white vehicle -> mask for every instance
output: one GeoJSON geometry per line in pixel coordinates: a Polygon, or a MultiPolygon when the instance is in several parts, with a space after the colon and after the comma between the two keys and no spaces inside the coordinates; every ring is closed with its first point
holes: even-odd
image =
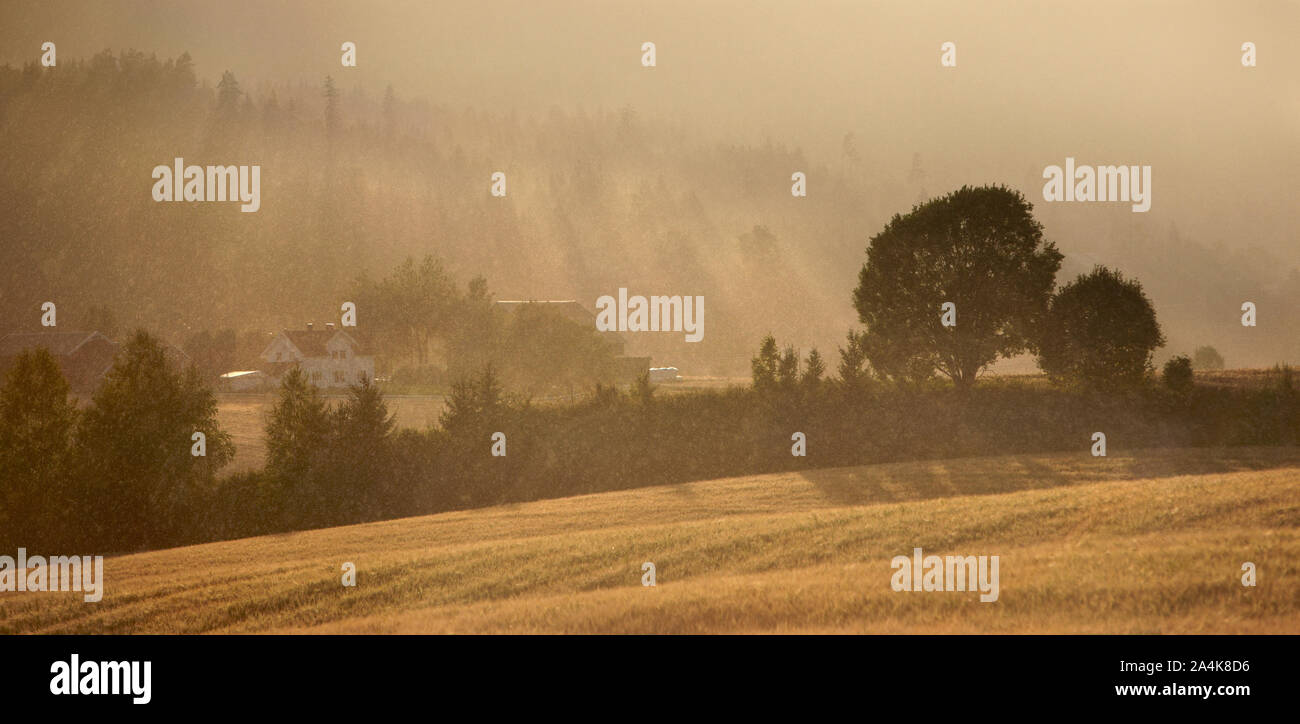
{"type": "Polygon", "coordinates": [[[260,390],[266,388],[270,383],[268,376],[260,370],[244,370],[230,372],[220,375],[218,389],[225,391],[236,392],[260,390]]]}
{"type": "Polygon", "coordinates": [[[649,368],[649,381],[654,383],[677,382],[682,380],[678,373],[680,371],[675,367],[659,367],[657,368],[649,368]]]}

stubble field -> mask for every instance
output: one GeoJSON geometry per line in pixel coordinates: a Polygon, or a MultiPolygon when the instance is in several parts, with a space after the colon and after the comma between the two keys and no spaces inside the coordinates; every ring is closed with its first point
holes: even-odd
{"type": "Polygon", "coordinates": [[[683,633],[840,632],[1300,633],[1300,448],[1116,450],[1106,459],[1080,453],[977,458],[865,466],[744,477],[623,491],[225,542],[108,558],[103,601],[84,604],[77,593],[25,593],[0,596],[0,633],[408,632],[683,633]],[[891,559],[917,547],[936,555],[999,555],[999,599],[981,604],[977,592],[896,592],[890,588],[891,559]],[[1243,587],[1241,565],[1248,560],[1258,567],[1258,586],[1243,587]],[[642,586],[642,563],[656,564],[657,586],[642,586]],[[341,565],[356,564],[357,586],[343,587],[341,565]]]}

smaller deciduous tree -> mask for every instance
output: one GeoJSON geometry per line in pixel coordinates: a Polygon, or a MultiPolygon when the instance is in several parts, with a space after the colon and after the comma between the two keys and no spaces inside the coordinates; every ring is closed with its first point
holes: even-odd
{"type": "Polygon", "coordinates": [[[78,502],[83,504],[88,533],[92,533],[90,522],[104,527],[96,543],[115,551],[175,543],[190,535],[190,517],[214,485],[215,473],[233,457],[234,449],[229,436],[218,426],[216,398],[194,366],[179,371],[169,363],[160,340],[141,329],[124,344],[78,425],[78,502]],[[203,433],[205,454],[194,455],[194,433],[203,433]]]}
{"type": "Polygon", "coordinates": [[[1172,358],[1165,363],[1162,374],[1165,385],[1176,392],[1185,393],[1192,389],[1194,380],[1192,360],[1183,354],[1172,358]]]}
{"type": "Polygon", "coordinates": [[[1202,346],[1195,350],[1191,358],[1191,363],[1193,368],[1199,370],[1220,370],[1225,368],[1225,360],[1213,346],[1202,346]]]}
{"type": "Polygon", "coordinates": [[[1097,265],[1093,271],[1064,286],[1053,298],[1038,341],[1040,366],[1055,382],[1067,384],[1080,384],[1090,389],[1112,391],[1139,385],[1152,369],[1152,353],[1165,342],[1153,307],[1138,281],[1125,279],[1121,273],[1097,265]]]}

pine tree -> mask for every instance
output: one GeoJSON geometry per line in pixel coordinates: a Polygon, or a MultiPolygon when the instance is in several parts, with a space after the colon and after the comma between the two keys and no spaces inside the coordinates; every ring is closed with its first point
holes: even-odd
{"type": "Polygon", "coordinates": [[[793,347],[787,346],[779,361],[777,369],[777,381],[780,387],[785,390],[794,389],[799,378],[799,358],[793,347]]]}
{"type": "Polygon", "coordinates": [[[809,353],[801,381],[806,387],[815,389],[820,385],[825,369],[825,365],[819,352],[814,348],[809,353]]]}
{"type": "Polygon", "coordinates": [[[367,378],[360,383],[350,386],[348,399],[335,412],[335,440],[330,453],[332,464],[323,472],[329,477],[325,487],[333,502],[332,511],[338,523],[355,522],[367,511],[376,509],[375,493],[392,473],[389,441],[396,424],[395,417],[389,413],[381,391],[367,378]]]}
{"type": "Polygon", "coordinates": [[[330,410],[316,388],[299,368],[289,369],[279,384],[279,398],[266,420],[266,478],[273,490],[273,496],[287,523],[298,524],[308,523],[316,517],[313,511],[317,505],[316,473],[326,459],[331,441],[331,427],[330,410]]]}
{"type": "Polygon", "coordinates": [[[217,101],[216,112],[219,119],[224,122],[229,122],[237,116],[240,101],[243,93],[233,73],[227,70],[223,74],[217,88],[217,101]]]}
{"type": "Polygon", "coordinates": [[[35,550],[58,544],[59,532],[73,524],[61,513],[67,509],[62,498],[76,411],[68,399],[69,388],[53,356],[44,347],[19,354],[0,392],[0,550],[12,550],[20,546],[35,550]]]}
{"type": "Polygon", "coordinates": [[[325,99],[325,128],[327,138],[332,145],[338,126],[338,101],[339,95],[331,76],[326,76],[323,88],[323,95],[325,99]]]}
{"type": "Polygon", "coordinates": [[[866,361],[865,338],[865,332],[855,332],[851,329],[847,335],[847,346],[839,349],[841,359],[838,368],[838,375],[844,387],[851,390],[860,388],[868,379],[868,373],[865,368],[866,361]]]}
{"type": "Polygon", "coordinates": [[[765,336],[761,343],[759,354],[751,360],[753,386],[757,391],[765,392],[775,388],[777,376],[777,369],[779,362],[779,356],[777,350],[777,343],[771,334],[765,336]]]}

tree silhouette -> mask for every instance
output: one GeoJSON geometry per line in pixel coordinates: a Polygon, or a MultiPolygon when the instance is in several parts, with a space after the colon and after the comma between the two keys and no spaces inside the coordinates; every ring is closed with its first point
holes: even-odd
{"type": "Polygon", "coordinates": [[[775,389],[777,380],[777,373],[780,358],[775,338],[770,334],[764,337],[760,346],[759,354],[751,360],[752,379],[754,389],[760,392],[769,392],[775,389]]]}
{"type": "Polygon", "coordinates": [[[1196,349],[1193,354],[1191,360],[1193,368],[1200,370],[1220,370],[1225,368],[1225,360],[1213,346],[1203,346],[1196,349]]]}
{"type": "Polygon", "coordinates": [[[325,108],[324,113],[326,136],[328,141],[332,144],[338,128],[339,118],[339,94],[335,86],[332,76],[327,76],[324,82],[322,94],[325,100],[325,108]]]}
{"type": "Polygon", "coordinates": [[[43,347],[19,354],[0,392],[0,545],[7,551],[22,546],[35,550],[58,542],[59,531],[70,524],[57,516],[65,508],[63,480],[77,412],[68,399],[69,387],[52,355],[43,347]]]}
{"type": "Polygon", "coordinates": [[[330,430],[330,411],[316,387],[310,384],[305,373],[295,366],[282,377],[277,401],[267,417],[265,436],[267,459],[265,468],[268,476],[288,487],[306,476],[314,460],[318,458],[327,444],[330,430]]]}
{"type": "Polygon", "coordinates": [[[1068,384],[1075,383],[1097,390],[1115,390],[1140,384],[1147,373],[1153,369],[1151,360],[1154,349],[1165,344],[1153,307],[1136,280],[1125,280],[1121,274],[1098,265],[1093,271],[1064,286],[1052,300],[1049,314],[1041,328],[1039,366],[1055,381],[1068,384]]]}
{"type": "Polygon", "coordinates": [[[1175,391],[1184,394],[1192,389],[1194,382],[1194,376],[1192,362],[1190,358],[1184,355],[1180,355],[1172,358],[1166,362],[1163,368],[1163,380],[1166,386],[1175,391]]]}
{"type": "Polygon", "coordinates": [[[389,413],[381,391],[367,378],[350,386],[348,398],[335,410],[335,438],[330,448],[330,463],[323,473],[329,480],[323,488],[332,504],[333,522],[343,523],[355,521],[366,512],[378,508],[373,498],[391,469],[390,439],[396,425],[395,416],[389,413]]]}
{"type": "Polygon", "coordinates": [[[925,379],[937,370],[950,377],[958,387],[969,387],[982,369],[999,357],[1008,357],[1032,348],[1033,332],[1045,312],[1062,256],[1051,242],[1043,241],[1041,225],[1030,215],[1032,207],[1020,193],[1003,187],[965,188],[918,206],[906,216],[896,215],[882,232],[871,239],[853,302],[866,329],[862,347],[876,372],[897,379],[925,379]],[[941,326],[941,304],[955,303],[958,321],[955,328],[941,326]]]}
{"type": "Polygon", "coordinates": [[[197,502],[213,484],[216,471],[232,459],[234,450],[229,436],[218,427],[216,399],[194,366],[178,371],[167,360],[162,344],[148,332],[138,331],[120,349],[113,366],[94,396],[92,405],[84,413],[77,434],[79,444],[78,500],[84,503],[88,531],[99,524],[109,541],[120,550],[141,546],[150,547],[183,537],[197,502]],[[193,435],[196,431],[205,434],[206,455],[192,455],[193,435]]]}

